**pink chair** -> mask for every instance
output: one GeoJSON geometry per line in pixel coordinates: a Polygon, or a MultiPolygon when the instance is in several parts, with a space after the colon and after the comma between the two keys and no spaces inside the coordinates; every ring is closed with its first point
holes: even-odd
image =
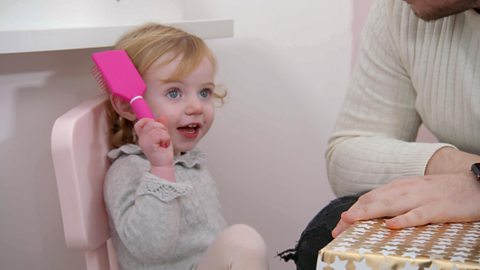
{"type": "Polygon", "coordinates": [[[115,257],[109,238],[108,220],[103,199],[103,185],[104,177],[109,165],[106,155],[108,150],[107,133],[107,127],[104,104],[107,95],[100,95],[73,108],[58,118],[54,123],[51,140],[53,160],[57,183],[64,229],[67,248],[84,252],[87,270],[114,270],[118,268],[115,257]]]}

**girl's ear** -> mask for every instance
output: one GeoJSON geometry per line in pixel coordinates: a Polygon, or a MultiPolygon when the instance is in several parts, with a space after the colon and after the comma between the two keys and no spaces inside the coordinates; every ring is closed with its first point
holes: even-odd
{"type": "Polygon", "coordinates": [[[129,103],[119,97],[114,95],[110,95],[110,99],[112,106],[117,113],[124,118],[129,120],[133,122],[134,121],[136,120],[136,116],[131,107],[129,103]]]}

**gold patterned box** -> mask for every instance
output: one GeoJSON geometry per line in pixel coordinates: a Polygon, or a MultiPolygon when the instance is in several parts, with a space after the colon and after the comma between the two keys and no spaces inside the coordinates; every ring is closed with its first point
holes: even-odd
{"type": "Polygon", "coordinates": [[[408,270],[429,270],[480,269],[480,222],[463,223],[435,224],[398,230],[391,230],[385,227],[383,218],[378,220],[362,221],[352,226],[320,251],[317,264],[317,270],[368,270],[381,270],[385,269],[408,270]]]}

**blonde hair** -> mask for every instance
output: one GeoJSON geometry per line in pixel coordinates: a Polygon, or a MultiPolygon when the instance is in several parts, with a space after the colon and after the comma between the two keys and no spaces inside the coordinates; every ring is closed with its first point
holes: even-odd
{"type": "MultiPolygon", "coordinates": [[[[179,29],[172,27],[158,24],[150,23],[133,30],[121,37],[113,48],[125,50],[141,75],[159,58],[167,54],[172,54],[171,58],[166,60],[163,64],[168,64],[181,55],[181,59],[176,69],[169,79],[172,80],[178,80],[183,78],[190,74],[200,63],[204,57],[208,58],[216,72],[216,60],[213,54],[202,39],[179,29]]],[[[110,128],[109,136],[111,147],[116,148],[128,143],[136,143],[136,138],[133,127],[135,123],[122,117],[116,111],[108,100],[106,104],[107,110],[107,116],[110,128]]],[[[226,90],[219,94],[216,89],[213,96],[223,103],[226,94],[226,90]]]]}

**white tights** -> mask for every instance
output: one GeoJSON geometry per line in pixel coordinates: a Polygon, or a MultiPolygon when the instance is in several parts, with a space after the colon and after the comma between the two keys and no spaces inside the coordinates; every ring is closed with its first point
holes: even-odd
{"type": "Polygon", "coordinates": [[[252,228],[246,225],[238,224],[229,227],[221,232],[200,261],[196,269],[199,270],[267,270],[268,268],[266,246],[262,237],[252,228]]]}

